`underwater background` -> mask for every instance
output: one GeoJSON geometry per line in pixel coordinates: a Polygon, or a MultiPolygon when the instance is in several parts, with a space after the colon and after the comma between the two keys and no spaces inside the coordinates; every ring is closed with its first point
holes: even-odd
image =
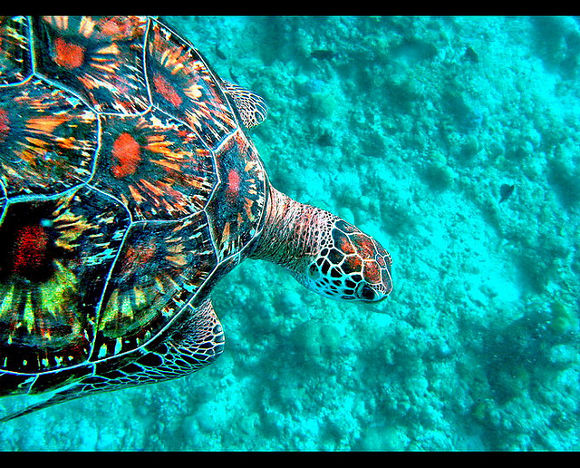
{"type": "MultiPolygon", "coordinates": [[[[333,211],[374,237],[392,254],[394,289],[389,299],[375,305],[338,302],[308,292],[279,267],[265,262],[246,260],[214,289],[214,305],[226,333],[226,352],[212,365],[183,379],[80,399],[0,425],[0,450],[202,450],[206,451],[499,450],[580,450],[579,400],[580,174],[580,18],[560,17],[169,17],[168,21],[193,42],[222,76],[260,93],[269,104],[269,118],[251,133],[274,185],[294,199],[333,211]]],[[[35,400],[12,396],[0,400],[1,415],[35,400]]]]}

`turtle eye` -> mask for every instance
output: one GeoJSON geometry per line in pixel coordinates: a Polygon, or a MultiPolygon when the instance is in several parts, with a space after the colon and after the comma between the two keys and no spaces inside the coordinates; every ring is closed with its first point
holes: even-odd
{"type": "Polygon", "coordinates": [[[357,295],[362,299],[370,301],[374,300],[375,296],[375,293],[373,289],[368,285],[363,283],[363,284],[358,287],[357,290],[357,295]]]}
{"type": "Polygon", "coordinates": [[[314,263],[312,263],[308,268],[308,274],[311,278],[315,278],[318,277],[319,273],[317,265],[314,263]]]}

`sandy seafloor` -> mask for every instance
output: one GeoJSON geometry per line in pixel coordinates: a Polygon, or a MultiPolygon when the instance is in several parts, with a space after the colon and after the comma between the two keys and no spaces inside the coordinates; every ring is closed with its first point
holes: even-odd
{"type": "MultiPolygon", "coordinates": [[[[80,399],[1,425],[1,450],[304,451],[403,450],[579,450],[579,355],[578,351],[580,264],[580,22],[579,18],[503,17],[392,18],[338,17],[179,17],[172,21],[196,44],[220,74],[262,94],[270,106],[269,118],[252,135],[274,185],[295,199],[333,211],[377,238],[393,255],[394,290],[390,298],[374,306],[330,301],[307,291],[278,266],[248,260],[218,284],[213,299],[227,336],[226,350],[214,365],[175,381],[80,399]],[[511,197],[499,204],[501,184],[516,185],[511,197]]],[[[31,400],[4,398],[0,408],[4,413],[31,400]]]]}

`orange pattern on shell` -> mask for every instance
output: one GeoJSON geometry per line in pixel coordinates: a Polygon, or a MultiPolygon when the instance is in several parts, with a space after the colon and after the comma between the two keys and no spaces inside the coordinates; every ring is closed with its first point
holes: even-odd
{"type": "Polygon", "coordinates": [[[229,171],[228,176],[226,195],[229,198],[236,197],[239,191],[241,182],[240,175],[233,169],[229,171]]]}
{"type": "Polygon", "coordinates": [[[46,261],[46,256],[48,244],[48,235],[43,227],[35,225],[25,225],[19,231],[15,242],[13,255],[14,255],[12,270],[16,275],[28,276],[29,273],[33,273],[43,266],[46,261]]]}
{"type": "Polygon", "coordinates": [[[126,132],[122,132],[117,138],[113,144],[112,151],[112,157],[118,161],[118,165],[112,166],[112,173],[117,178],[122,178],[135,173],[138,165],[141,161],[140,146],[134,138],[133,136],[126,132]]]}
{"type": "Polygon", "coordinates": [[[0,109],[0,142],[4,141],[10,130],[10,121],[8,115],[8,114],[4,109],[0,109]]]}
{"type": "Polygon", "coordinates": [[[176,107],[180,107],[183,101],[173,86],[172,87],[162,75],[156,74],[153,78],[153,83],[157,92],[171,104],[176,107]]]}
{"type": "Polygon", "coordinates": [[[70,70],[77,68],[83,65],[84,61],[85,51],[80,45],[74,44],[66,41],[60,37],[55,38],[55,56],[54,60],[56,64],[70,70]]]}

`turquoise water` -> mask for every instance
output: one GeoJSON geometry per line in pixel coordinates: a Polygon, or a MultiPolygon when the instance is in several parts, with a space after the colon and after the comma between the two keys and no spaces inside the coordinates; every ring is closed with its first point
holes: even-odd
{"type": "MultiPolygon", "coordinates": [[[[333,211],[378,239],[393,255],[394,290],[389,299],[376,305],[341,303],[319,297],[305,290],[280,268],[260,261],[247,261],[218,284],[213,301],[226,333],[226,350],[214,365],[180,380],[77,400],[1,425],[0,450],[280,450],[348,451],[361,450],[579,450],[579,383],[580,165],[580,20],[576,18],[517,18],[224,17],[180,18],[171,21],[193,41],[222,76],[262,94],[270,106],[269,118],[252,135],[274,185],[295,199],[333,211]],[[503,185],[515,185],[510,197],[499,203],[503,185]]],[[[7,398],[0,401],[2,414],[22,403],[23,399],[7,398]]]]}

